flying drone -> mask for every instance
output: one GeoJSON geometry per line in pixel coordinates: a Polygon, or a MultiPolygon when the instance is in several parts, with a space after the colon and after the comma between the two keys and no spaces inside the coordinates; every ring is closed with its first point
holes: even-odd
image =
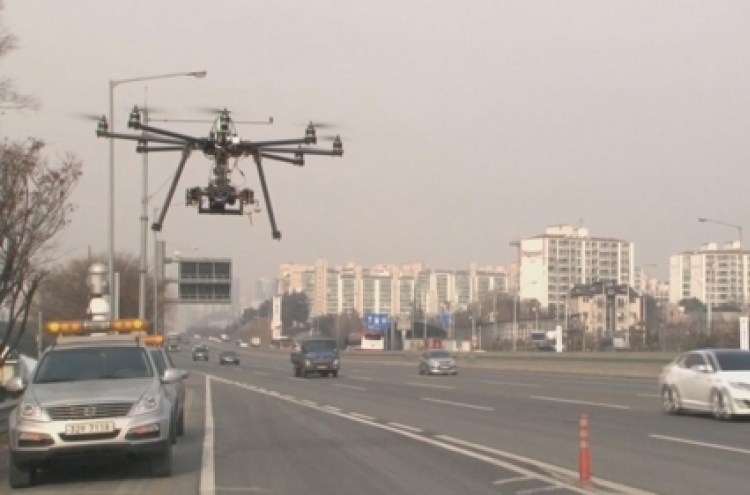
{"type": "Polygon", "coordinates": [[[191,187],[186,190],[186,206],[197,206],[199,214],[243,215],[245,206],[256,203],[253,190],[246,188],[242,189],[231,182],[230,173],[240,158],[252,157],[255,162],[272,231],[272,239],[281,240],[281,233],[277,227],[262,163],[263,158],[304,167],[304,155],[343,156],[343,145],[338,134],[333,140],[333,150],[316,149],[308,146],[317,144],[316,127],[312,122],[306,128],[304,138],[263,141],[244,140],[239,138],[235,124],[226,108],[220,111],[206,137],[195,137],[141,123],[141,112],[136,105],[129,115],[128,128],[142,131],[141,136],[109,132],[109,126],[105,115],[100,118],[96,134],[100,137],[138,141],[136,152],[141,153],[164,152],[181,152],[182,155],[159,217],[151,226],[153,231],[161,231],[165,218],[186,163],[193,151],[201,151],[208,159],[213,161],[212,176],[206,187],[191,187]],[[235,159],[235,164],[230,166],[230,159],[235,159]]]}

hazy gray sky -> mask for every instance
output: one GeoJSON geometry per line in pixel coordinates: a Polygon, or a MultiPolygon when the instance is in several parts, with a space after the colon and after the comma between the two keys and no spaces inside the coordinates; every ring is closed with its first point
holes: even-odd
{"type": "MultiPolygon", "coordinates": [[[[699,215],[750,225],[745,188],[750,150],[750,1],[435,1],[187,1],[8,0],[2,21],[20,38],[20,48],[2,61],[2,74],[15,77],[21,88],[37,95],[45,106],[37,113],[5,113],[0,124],[10,137],[39,136],[49,140],[51,153],[77,152],[85,162],[84,177],[73,199],[80,207],[62,245],[72,256],[106,248],[108,142],[95,137],[95,123],[71,119],[71,112],[107,113],[108,80],[206,69],[208,78],[159,80],[148,85],[149,101],[164,109],[163,117],[193,118],[195,105],[228,106],[238,119],[276,118],[277,126],[240,128],[246,138],[302,136],[306,119],[341,122],[345,151],[344,159],[310,158],[303,169],[271,162],[267,174],[283,241],[272,241],[267,218],[202,216],[184,206],[171,209],[163,233],[172,246],[200,246],[200,256],[230,256],[245,279],[275,272],[280,262],[312,262],[315,258],[363,263],[425,261],[436,267],[462,267],[472,261],[497,265],[514,259],[511,238],[541,233],[548,223],[584,223],[594,235],[616,236],[635,241],[637,264],[658,263],[665,275],[668,255],[710,240],[730,240],[733,230],[697,223],[699,215]]],[[[141,158],[129,142],[117,142],[117,248],[138,252],[141,158]]],[[[116,88],[116,127],[124,130],[129,108],[143,101],[144,83],[116,88]]],[[[195,153],[175,196],[182,201],[186,187],[206,184],[210,163],[195,153]]],[[[179,156],[151,156],[150,190],[155,192],[173,172],[179,156]]],[[[251,160],[241,161],[251,187],[261,194],[251,160]]],[[[181,128],[205,135],[207,125],[181,128]]],[[[152,206],[161,205],[166,187],[158,193],[152,206]]]]}

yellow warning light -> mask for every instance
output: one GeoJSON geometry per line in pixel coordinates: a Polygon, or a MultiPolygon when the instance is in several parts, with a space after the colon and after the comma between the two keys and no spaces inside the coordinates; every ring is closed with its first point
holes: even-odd
{"type": "Polygon", "coordinates": [[[120,333],[136,332],[147,330],[149,325],[147,320],[139,319],[120,319],[116,320],[111,320],[91,321],[87,320],[71,321],[56,321],[48,322],[45,327],[47,333],[54,335],[61,335],[86,334],[98,332],[114,331],[120,333]]]}
{"type": "Polygon", "coordinates": [[[82,333],[83,326],[81,321],[54,321],[50,322],[46,325],[46,329],[48,333],[58,335],[63,335],[78,334],[82,333]]]}
{"type": "Polygon", "coordinates": [[[142,343],[148,346],[159,347],[164,346],[164,337],[160,335],[156,336],[145,336],[140,339],[142,343]]]}

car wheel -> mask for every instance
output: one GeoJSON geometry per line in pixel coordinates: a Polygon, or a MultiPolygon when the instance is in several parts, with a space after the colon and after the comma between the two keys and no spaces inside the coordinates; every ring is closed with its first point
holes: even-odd
{"type": "Polygon", "coordinates": [[[333,378],[339,377],[338,376],[338,370],[334,371],[331,372],[333,378]]]}
{"type": "Polygon", "coordinates": [[[11,453],[11,458],[9,464],[8,480],[10,488],[25,488],[32,487],[35,483],[37,469],[33,466],[19,466],[13,461],[11,453]]]}
{"type": "Polygon", "coordinates": [[[665,413],[672,414],[676,414],[680,412],[681,408],[681,402],[680,398],[679,393],[675,387],[665,385],[662,390],[662,406],[665,413]]]}
{"type": "Polygon", "coordinates": [[[184,436],[185,431],[184,420],[184,409],[180,414],[180,416],[177,423],[176,430],[177,435],[181,437],[184,436]]]}
{"type": "Polygon", "coordinates": [[[157,477],[162,478],[171,476],[172,466],[172,448],[168,447],[165,451],[153,457],[150,464],[150,472],[152,477],[157,477]]]}
{"type": "Polygon", "coordinates": [[[732,419],[732,413],[730,407],[729,401],[725,394],[718,390],[714,390],[711,395],[711,411],[714,417],[715,418],[721,420],[728,420],[732,419]]]}
{"type": "Polygon", "coordinates": [[[294,367],[294,377],[301,377],[301,369],[297,367],[294,367]]]}

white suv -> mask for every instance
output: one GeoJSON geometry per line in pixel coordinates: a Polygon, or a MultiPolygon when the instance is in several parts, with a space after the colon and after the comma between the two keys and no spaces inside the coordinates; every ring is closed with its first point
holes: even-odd
{"type": "Polygon", "coordinates": [[[666,412],[674,414],[687,410],[711,412],[716,419],[729,419],[738,415],[750,415],[750,351],[735,349],[708,349],[692,351],[682,354],[664,368],[659,378],[659,383],[663,407],[666,412]]]}

